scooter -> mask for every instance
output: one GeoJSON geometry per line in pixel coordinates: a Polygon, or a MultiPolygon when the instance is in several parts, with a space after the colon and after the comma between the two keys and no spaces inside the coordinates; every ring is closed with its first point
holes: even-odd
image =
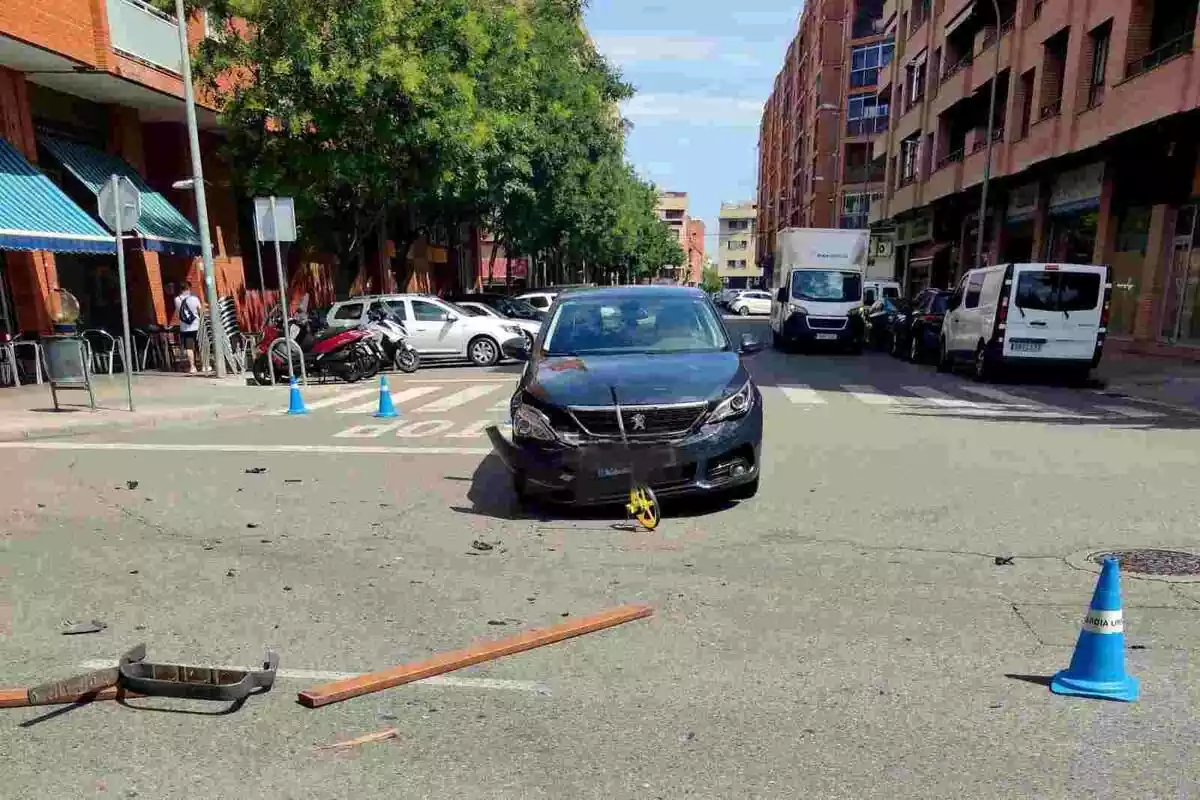
{"type": "Polygon", "coordinates": [[[401,372],[410,373],[417,371],[420,363],[419,353],[409,344],[407,331],[402,322],[393,314],[382,311],[371,311],[365,328],[372,334],[373,342],[383,363],[392,365],[401,372]]]}
{"type": "MultiPolygon", "coordinates": [[[[292,360],[303,358],[303,368],[308,375],[320,378],[330,376],[351,383],[372,377],[380,370],[380,358],[370,345],[371,333],[362,328],[320,330],[318,320],[308,316],[301,319],[289,319],[292,343],[292,360]]],[[[253,366],[254,380],[260,385],[271,385],[272,367],[276,382],[287,379],[289,374],[289,357],[278,312],[273,312],[266,323],[253,366]]]]}

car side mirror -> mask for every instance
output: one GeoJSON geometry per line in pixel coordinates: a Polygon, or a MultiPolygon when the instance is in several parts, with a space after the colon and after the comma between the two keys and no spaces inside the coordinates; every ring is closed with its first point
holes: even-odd
{"type": "Polygon", "coordinates": [[[743,355],[751,355],[759,352],[765,349],[765,342],[756,338],[753,334],[747,333],[743,333],[741,337],[740,347],[738,352],[743,355]]]}
{"type": "Polygon", "coordinates": [[[441,319],[445,322],[453,322],[458,320],[459,318],[456,314],[450,313],[444,313],[441,319]]]}
{"type": "Polygon", "coordinates": [[[530,348],[528,340],[524,337],[516,337],[504,341],[501,345],[501,350],[504,356],[511,359],[524,362],[530,360],[532,354],[530,348]]]}
{"type": "Polygon", "coordinates": [[[786,303],[788,298],[787,297],[787,287],[780,287],[776,293],[776,301],[782,303],[786,303]]]}

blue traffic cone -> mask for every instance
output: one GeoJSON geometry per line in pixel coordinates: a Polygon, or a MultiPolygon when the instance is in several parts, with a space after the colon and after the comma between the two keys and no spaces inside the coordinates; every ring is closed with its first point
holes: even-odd
{"type": "Polygon", "coordinates": [[[373,416],[377,418],[394,418],[399,416],[393,402],[387,378],[386,376],[380,376],[380,385],[379,406],[377,411],[373,416]]]}
{"type": "Polygon", "coordinates": [[[1069,667],[1054,676],[1050,686],[1053,693],[1129,702],[1137,700],[1139,693],[1139,681],[1125,672],[1124,656],[1125,642],[1120,591],[1118,561],[1106,557],[1069,667]]]}
{"type": "Polygon", "coordinates": [[[287,412],[288,415],[306,415],[308,412],[301,395],[299,386],[295,378],[291,377],[289,385],[289,406],[287,412]]]}

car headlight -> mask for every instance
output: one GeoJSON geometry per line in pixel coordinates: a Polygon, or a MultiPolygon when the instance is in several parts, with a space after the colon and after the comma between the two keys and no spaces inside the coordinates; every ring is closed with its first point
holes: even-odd
{"type": "Polygon", "coordinates": [[[720,402],[707,417],[706,423],[716,423],[742,417],[750,411],[754,403],[754,391],[752,383],[748,380],[738,391],[730,395],[720,402]]]}
{"type": "Polygon", "coordinates": [[[537,409],[529,405],[521,403],[513,410],[513,425],[514,433],[519,436],[544,441],[555,441],[557,437],[547,416],[537,409]]]}
{"type": "Polygon", "coordinates": [[[808,311],[804,306],[792,303],[788,303],[787,307],[789,314],[796,314],[807,315],[808,311]]]}
{"type": "Polygon", "coordinates": [[[506,332],[511,333],[517,336],[524,336],[524,330],[518,326],[514,325],[503,325],[502,327],[506,332]]]}

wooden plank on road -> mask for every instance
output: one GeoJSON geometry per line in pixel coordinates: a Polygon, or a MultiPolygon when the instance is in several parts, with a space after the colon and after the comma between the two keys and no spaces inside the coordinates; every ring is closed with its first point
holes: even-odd
{"type": "Polygon", "coordinates": [[[298,698],[300,703],[310,708],[315,708],[481,663],[608,628],[653,615],[653,608],[642,605],[628,605],[545,628],[532,630],[504,639],[472,645],[466,648],[386,670],[337,681],[300,692],[298,698]]]}

